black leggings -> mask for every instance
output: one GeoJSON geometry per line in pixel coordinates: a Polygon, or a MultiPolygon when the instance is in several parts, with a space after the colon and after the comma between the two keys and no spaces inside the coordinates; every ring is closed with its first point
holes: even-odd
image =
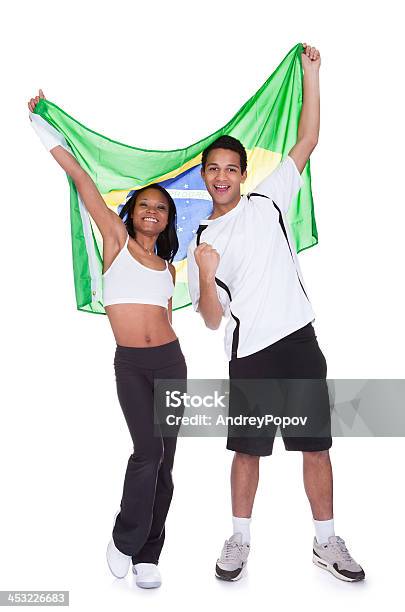
{"type": "Polygon", "coordinates": [[[186,364],[178,340],[156,347],[136,348],[117,345],[114,360],[118,398],[131,435],[135,451],[129,458],[125,476],[120,512],[117,516],[113,530],[113,539],[116,546],[122,553],[132,556],[132,563],[158,563],[165,536],[165,522],[173,494],[172,470],[177,438],[156,435],[154,419],[154,379],[178,379],[185,380],[187,376],[186,364]]]}

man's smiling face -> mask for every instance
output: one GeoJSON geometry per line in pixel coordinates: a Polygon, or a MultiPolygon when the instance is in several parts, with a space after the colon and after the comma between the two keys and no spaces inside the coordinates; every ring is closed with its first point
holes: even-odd
{"type": "Polygon", "coordinates": [[[228,149],[219,148],[211,150],[208,154],[205,166],[201,171],[201,175],[205,183],[207,189],[212,198],[214,205],[218,205],[222,207],[232,206],[236,206],[240,198],[240,186],[246,179],[247,174],[241,172],[240,157],[239,153],[228,149]]]}

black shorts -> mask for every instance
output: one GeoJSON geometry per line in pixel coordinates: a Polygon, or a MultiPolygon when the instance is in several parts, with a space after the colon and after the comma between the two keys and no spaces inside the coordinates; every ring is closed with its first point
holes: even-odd
{"type": "Polygon", "coordinates": [[[325,358],[319,347],[312,323],[306,325],[273,344],[247,357],[233,358],[229,363],[230,390],[229,405],[229,415],[232,420],[228,427],[227,449],[255,456],[271,456],[278,423],[283,417],[283,424],[280,428],[286,450],[305,451],[328,450],[332,446],[329,393],[326,381],[327,367],[325,358]],[[258,418],[270,414],[278,417],[272,422],[268,422],[258,429],[258,418]],[[239,421],[237,425],[233,424],[235,417],[255,417],[247,423],[239,421]],[[303,421],[297,421],[306,417],[303,421]]]}

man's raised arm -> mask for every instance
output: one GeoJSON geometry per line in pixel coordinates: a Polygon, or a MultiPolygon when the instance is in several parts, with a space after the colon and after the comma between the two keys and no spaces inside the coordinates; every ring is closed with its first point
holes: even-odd
{"type": "Polygon", "coordinates": [[[304,51],[301,56],[304,73],[303,82],[303,102],[298,129],[297,142],[291,150],[288,155],[293,158],[299,172],[301,174],[310,156],[318,141],[320,121],[320,102],[319,71],[321,60],[319,51],[315,48],[303,43],[304,51]]]}

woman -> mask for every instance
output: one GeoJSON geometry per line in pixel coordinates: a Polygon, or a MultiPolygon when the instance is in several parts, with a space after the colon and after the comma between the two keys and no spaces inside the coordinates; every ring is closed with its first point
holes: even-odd
{"type": "MultiPolygon", "coordinates": [[[[137,585],[146,588],[158,587],[161,583],[160,573],[157,566],[165,535],[165,521],[173,493],[172,470],[176,444],[176,436],[165,437],[154,429],[154,379],[186,379],[186,364],[176,335],[171,326],[172,298],[175,280],[175,268],[171,263],[179,247],[175,229],[176,217],[175,205],[167,190],[156,184],[138,190],[128,199],[119,216],[107,207],[90,176],[84,171],[71,153],[63,136],[38,115],[30,114],[32,125],[43,143],[59,164],[73,180],[86,208],[98,227],[103,239],[103,302],[117,344],[114,361],[118,396],[134,445],[134,451],[129,459],[125,476],[120,512],[116,516],[111,540],[107,548],[107,559],[111,572],[118,578],[122,578],[128,573],[131,557],[137,585]]],[[[28,106],[32,114],[43,92],[39,89],[39,95],[29,101],[28,106]]]]}

